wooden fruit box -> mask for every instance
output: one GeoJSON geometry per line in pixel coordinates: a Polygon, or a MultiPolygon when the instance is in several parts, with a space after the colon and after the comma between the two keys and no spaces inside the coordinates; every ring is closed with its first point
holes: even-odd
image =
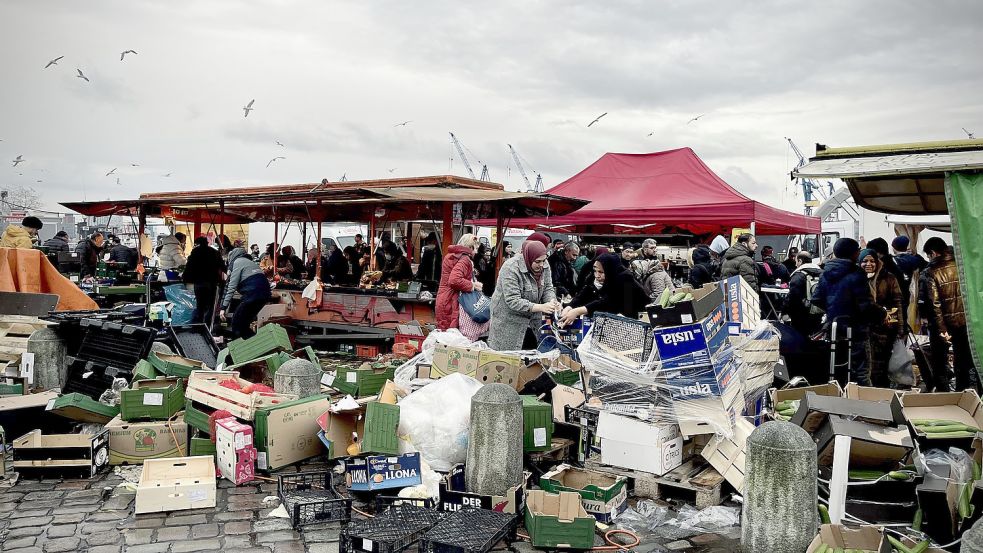
{"type": "Polygon", "coordinates": [[[216,472],[213,456],[203,456],[157,459],[147,459],[144,463],[140,480],[137,487],[135,503],[135,513],[165,512],[179,510],[216,507],[216,472]]]}
{"type": "Polygon", "coordinates": [[[241,420],[252,421],[258,409],[273,406],[297,399],[296,394],[279,394],[267,392],[253,392],[248,394],[221,386],[220,383],[230,379],[234,380],[244,387],[253,383],[239,378],[239,373],[235,371],[207,371],[193,371],[188,380],[185,398],[192,400],[213,408],[225,410],[241,420]]]}

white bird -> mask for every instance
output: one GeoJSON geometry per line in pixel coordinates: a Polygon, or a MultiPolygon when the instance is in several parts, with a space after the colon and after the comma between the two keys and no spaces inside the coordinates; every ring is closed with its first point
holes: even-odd
{"type": "Polygon", "coordinates": [[[110,176],[116,172],[117,168],[113,168],[110,172],[106,173],[106,176],[110,176]]]}
{"type": "Polygon", "coordinates": [[[130,163],[130,166],[133,167],[138,167],[141,165],[134,163],[130,163]]]}
{"type": "Polygon", "coordinates": [[[604,113],[600,115],[587,125],[587,127],[591,127],[594,124],[600,121],[600,119],[607,115],[607,112],[604,113]]]}
{"type": "Polygon", "coordinates": [[[285,147],[279,140],[275,140],[276,144],[281,147],[285,147]]]}
{"type": "Polygon", "coordinates": [[[255,108],[252,107],[255,100],[256,99],[252,99],[247,105],[242,108],[244,111],[244,117],[248,117],[248,113],[255,108]]]}
{"type": "Polygon", "coordinates": [[[163,175],[163,177],[171,177],[172,173],[170,172],[168,173],[163,175]]]}
{"type": "Polygon", "coordinates": [[[137,52],[133,50],[126,50],[121,53],[121,56],[120,61],[124,61],[123,60],[126,54],[131,54],[129,53],[136,54],[137,54],[137,52]]]}
{"type": "Polygon", "coordinates": [[[390,173],[392,173],[397,169],[395,168],[391,168],[393,169],[388,169],[389,174],[390,173]]]}
{"type": "Polygon", "coordinates": [[[58,61],[64,58],[64,56],[60,56],[50,61],[46,64],[44,68],[46,69],[51,66],[53,65],[57,65],[58,61]]]}
{"type": "Polygon", "coordinates": [[[287,159],[283,156],[278,156],[276,157],[275,157],[268,162],[266,167],[268,168],[274,162],[278,160],[287,159]]]}
{"type": "Polygon", "coordinates": [[[706,115],[707,114],[702,114],[700,115],[695,117],[691,119],[686,123],[689,124],[698,120],[706,115]]]}
{"type": "Polygon", "coordinates": [[[27,161],[22,158],[22,155],[18,155],[13,161],[13,167],[15,167],[20,163],[27,161]]]}
{"type": "Polygon", "coordinates": [[[405,126],[408,124],[414,122],[410,120],[411,121],[405,121],[401,123],[396,124],[394,127],[405,126]]]}
{"type": "Polygon", "coordinates": [[[87,82],[90,82],[88,78],[85,76],[81,70],[82,69],[77,69],[78,74],[77,77],[83,79],[87,82]]]}

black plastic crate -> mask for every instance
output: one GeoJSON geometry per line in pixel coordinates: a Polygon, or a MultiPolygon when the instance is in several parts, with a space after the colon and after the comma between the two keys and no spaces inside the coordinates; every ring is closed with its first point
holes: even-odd
{"type": "Polygon", "coordinates": [[[119,367],[132,370],[138,361],[145,359],[149,353],[157,332],[153,328],[141,327],[91,319],[83,319],[80,324],[80,331],[84,333],[81,345],[76,357],[90,361],[97,361],[111,367],[119,367]]]}
{"type": "Polygon", "coordinates": [[[212,336],[205,324],[191,324],[170,327],[171,338],[176,347],[178,354],[186,358],[201,361],[211,368],[216,368],[219,349],[212,336]]]}
{"type": "Polygon", "coordinates": [[[66,382],[62,390],[62,394],[75,393],[81,393],[96,400],[112,385],[114,378],[132,379],[132,369],[126,370],[121,368],[108,366],[103,363],[75,358],[68,358],[68,366],[66,382]]]}
{"type": "Polygon", "coordinates": [[[431,498],[405,498],[397,496],[390,496],[380,495],[375,497],[375,512],[380,513],[395,505],[402,504],[411,505],[419,508],[432,509],[436,507],[436,502],[431,498]]]}
{"type": "Polygon", "coordinates": [[[353,521],[343,528],[340,534],[339,552],[344,553],[394,553],[405,550],[416,543],[424,533],[440,520],[441,514],[433,509],[402,503],[398,503],[377,514],[375,518],[353,521]]]}
{"type": "Polygon", "coordinates": [[[67,354],[73,356],[77,355],[83,339],[83,332],[81,328],[81,321],[87,319],[117,322],[123,324],[129,323],[139,325],[143,319],[143,315],[113,310],[84,310],[82,311],[74,311],[52,312],[43,318],[49,321],[57,323],[54,328],[65,341],[67,354]]]}
{"type": "Polygon", "coordinates": [[[423,553],[484,553],[490,551],[500,540],[514,541],[520,519],[517,515],[482,509],[468,509],[455,512],[448,515],[421,537],[419,550],[423,553]]]}
{"type": "Polygon", "coordinates": [[[307,524],[338,521],[347,522],[351,521],[352,500],[340,496],[333,488],[333,474],[329,471],[319,471],[278,475],[278,496],[290,516],[292,525],[296,528],[307,524]]]}

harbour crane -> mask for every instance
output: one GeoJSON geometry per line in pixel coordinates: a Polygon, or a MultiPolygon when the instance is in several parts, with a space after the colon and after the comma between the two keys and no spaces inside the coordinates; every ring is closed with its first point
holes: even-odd
{"type": "MultiPolygon", "coordinates": [[[[822,200],[827,200],[827,195],[821,186],[809,179],[801,178],[799,180],[803,190],[804,210],[804,214],[811,215],[813,208],[818,206],[820,202],[813,196],[814,192],[818,194],[822,200]]],[[[804,155],[791,138],[785,137],[793,152],[798,158],[797,168],[801,167],[806,163],[806,159],[804,155]]],[[[833,186],[831,182],[827,182],[830,194],[833,192],[833,186]]]]}
{"type": "Polygon", "coordinates": [[[541,175],[537,171],[535,185],[531,184],[524,167],[520,160],[520,157],[511,144],[507,144],[515,163],[520,173],[526,184],[526,192],[541,193],[543,192],[543,184],[541,175]]]}
{"type": "MultiPolygon", "coordinates": [[[[465,148],[461,142],[456,137],[453,132],[449,132],[450,137],[468,173],[472,179],[476,178],[470,163],[465,153],[465,148]]],[[[490,180],[488,169],[486,164],[484,164],[471,152],[472,155],[477,163],[481,164],[482,168],[479,179],[477,180],[486,181],[490,180]]]]}

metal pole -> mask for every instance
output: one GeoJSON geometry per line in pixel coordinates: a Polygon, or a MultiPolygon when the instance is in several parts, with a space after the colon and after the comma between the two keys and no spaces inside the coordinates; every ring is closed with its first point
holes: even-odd
{"type": "Polygon", "coordinates": [[[317,255],[315,277],[319,279],[321,274],[322,254],[322,240],[323,214],[321,210],[322,202],[318,199],[317,204],[315,222],[317,226],[316,232],[317,238],[317,248],[316,246],[317,255]]]}

